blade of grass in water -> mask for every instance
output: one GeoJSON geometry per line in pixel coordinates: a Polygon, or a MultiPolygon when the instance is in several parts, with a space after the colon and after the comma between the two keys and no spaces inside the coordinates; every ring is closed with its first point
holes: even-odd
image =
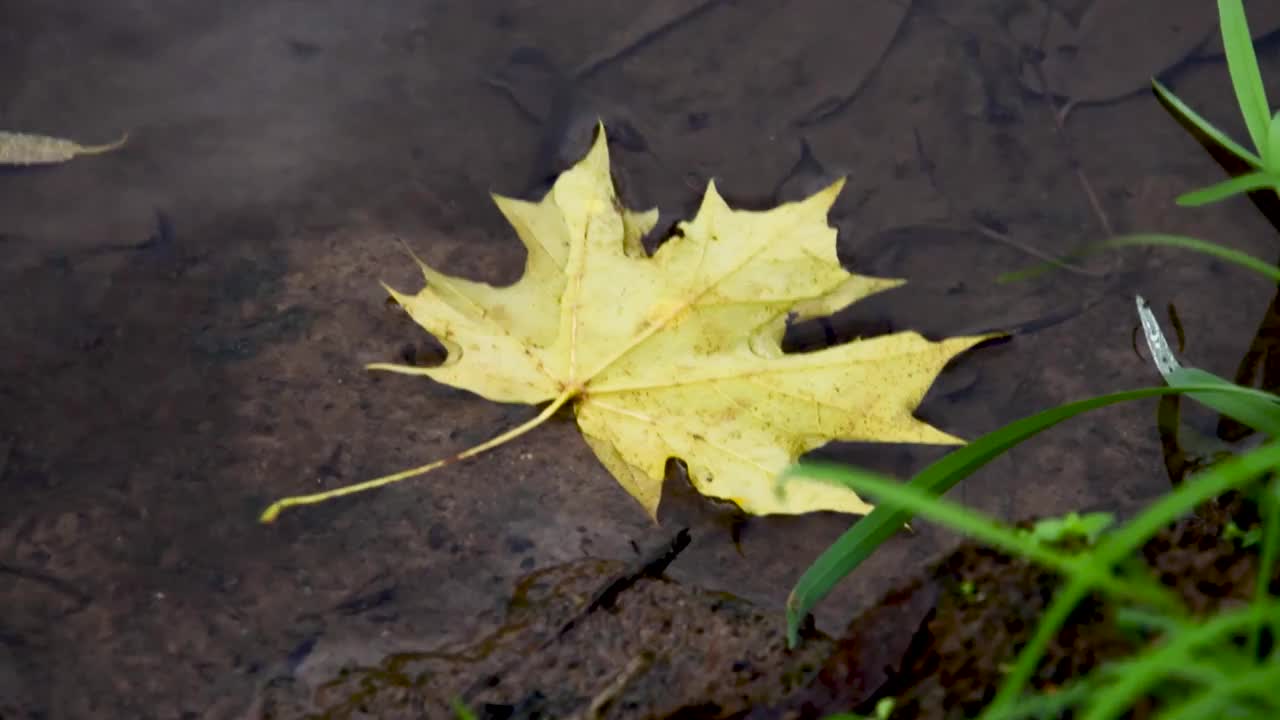
{"type": "Polygon", "coordinates": [[[1188,120],[1206,135],[1230,152],[1254,167],[1261,167],[1263,163],[1261,158],[1219,130],[1186,104],[1157,80],[1152,79],[1153,89],[1163,101],[1188,120]]]}
{"type": "MultiPolygon", "coordinates": [[[[1146,233],[1126,235],[1086,246],[1083,250],[1065,259],[1077,260],[1093,253],[1116,248],[1135,246],[1162,246],[1189,249],[1210,255],[1257,272],[1280,283],[1280,269],[1240,251],[1217,244],[1190,237],[1167,234],[1146,233]]],[[[1026,280],[1043,274],[1053,269],[1054,263],[1041,263],[1024,269],[1000,275],[996,282],[1002,284],[1026,280]]]]}
{"type": "Polygon", "coordinates": [[[1218,244],[1191,237],[1158,233],[1140,233],[1121,236],[1097,244],[1099,250],[1114,248],[1137,246],[1161,246],[1183,248],[1203,253],[1254,271],[1274,281],[1280,282],[1280,268],[1238,250],[1218,244]]]}
{"type": "MultiPolygon", "coordinates": [[[[1242,388],[1228,389],[1214,385],[1145,388],[1092,398],[1050,409],[1007,425],[947,454],[918,473],[909,484],[933,495],[942,495],[960,481],[1019,443],[1063,421],[1085,412],[1114,404],[1152,397],[1197,391],[1254,393],[1260,392],[1242,388]]],[[[797,645],[799,623],[835,585],[865,560],[879,546],[899,530],[911,517],[910,513],[896,508],[878,507],[859,520],[809,566],[788,596],[786,613],[789,646],[797,645]]]]}

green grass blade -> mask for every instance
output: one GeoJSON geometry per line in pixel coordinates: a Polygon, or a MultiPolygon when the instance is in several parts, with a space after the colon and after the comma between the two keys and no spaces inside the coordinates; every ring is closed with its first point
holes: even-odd
{"type": "Polygon", "coordinates": [[[1256,272],[1276,282],[1280,282],[1280,268],[1238,250],[1218,244],[1186,236],[1158,233],[1137,233],[1117,237],[1091,246],[1100,250],[1133,246],[1161,246],[1188,249],[1218,258],[1256,272]]]}
{"type": "Polygon", "coordinates": [[[1195,368],[1179,368],[1165,377],[1170,387],[1198,387],[1218,385],[1224,392],[1187,392],[1191,398],[1224,415],[1272,437],[1280,437],[1280,398],[1265,391],[1242,387],[1203,370],[1195,368]]]}
{"type": "Polygon", "coordinates": [[[1025,719],[1050,720],[1065,717],[1074,717],[1067,711],[1076,710],[1089,698],[1097,692],[1097,683],[1091,675],[1073,679],[1053,693],[1034,695],[1021,698],[1017,706],[1006,711],[988,716],[984,720],[1021,720],[1025,719]]]}
{"type": "MultiPolygon", "coordinates": [[[[908,484],[934,495],[940,495],[1015,445],[1063,421],[1085,412],[1113,404],[1164,395],[1206,390],[1218,393],[1224,389],[1214,384],[1205,386],[1158,387],[1127,391],[1088,399],[1050,409],[1009,424],[947,454],[918,473],[908,484]]],[[[893,508],[879,507],[859,520],[809,566],[789,594],[786,608],[788,643],[793,647],[797,644],[799,623],[835,585],[864,561],[879,546],[899,530],[912,517],[909,512],[893,508]]],[[[1241,392],[1250,392],[1244,388],[1237,388],[1241,392]]]]}
{"type": "Polygon", "coordinates": [[[464,702],[458,698],[454,698],[450,703],[454,716],[458,720],[476,720],[476,716],[464,702]]]}
{"type": "Polygon", "coordinates": [[[1242,0],[1218,0],[1220,24],[1229,73],[1239,106],[1253,143],[1262,158],[1268,157],[1267,145],[1271,115],[1244,10],[1242,0]]]}
{"type": "MultiPolygon", "coordinates": [[[[1133,233],[1090,244],[1066,259],[1076,260],[1101,251],[1134,246],[1158,246],[1188,249],[1215,257],[1251,270],[1280,283],[1280,267],[1272,265],[1233,248],[1187,236],[1159,233],[1133,233]]],[[[998,283],[1015,282],[1032,278],[1053,269],[1055,263],[1042,263],[1020,270],[1004,274],[998,277],[998,283]]]]}
{"type": "Polygon", "coordinates": [[[1055,592],[1049,605],[1044,612],[1033,636],[1023,647],[1013,667],[1005,677],[995,697],[980,717],[984,720],[993,717],[1001,717],[1012,709],[1043,656],[1048,645],[1078,605],[1090,592],[1088,581],[1083,578],[1070,578],[1064,587],[1055,592]]]}
{"type": "Polygon", "coordinates": [[[1246,628],[1255,623],[1255,612],[1247,609],[1243,612],[1221,614],[1208,621],[1186,629],[1149,647],[1140,654],[1126,661],[1127,671],[1119,675],[1114,683],[1102,689],[1092,698],[1082,720],[1107,720],[1118,717],[1156,684],[1162,681],[1169,682],[1175,674],[1179,683],[1194,681],[1208,687],[1226,679],[1227,671],[1208,663],[1202,664],[1196,662],[1193,653],[1196,648],[1220,639],[1226,634],[1246,628]]]}
{"type": "Polygon", "coordinates": [[[1149,692],[1154,684],[1163,683],[1165,688],[1176,687],[1179,692],[1212,686],[1212,682],[1225,679],[1225,673],[1215,671],[1214,667],[1196,663],[1191,657],[1181,655],[1176,657],[1143,658],[1137,661],[1126,663],[1128,672],[1120,677],[1116,683],[1101,689],[1087,701],[1086,712],[1076,715],[1084,720],[1114,720],[1125,715],[1141,696],[1149,692]]]}
{"type": "Polygon", "coordinates": [[[1262,167],[1263,163],[1261,157],[1238,143],[1214,126],[1188,106],[1156,79],[1152,79],[1152,85],[1154,90],[1168,106],[1225,149],[1255,167],[1262,167]]]}
{"type": "MultiPolygon", "coordinates": [[[[1270,583],[1273,576],[1277,555],[1280,551],[1280,482],[1273,477],[1260,491],[1259,506],[1263,529],[1262,547],[1259,558],[1259,569],[1255,594],[1255,603],[1267,602],[1270,598],[1270,583]]],[[[1249,652],[1251,658],[1256,658],[1259,651],[1264,623],[1259,622],[1250,637],[1249,652]]],[[[1280,641],[1280,617],[1271,617],[1269,623],[1274,641],[1280,641]]]]}
{"type": "Polygon", "coordinates": [[[1262,170],[1231,178],[1201,189],[1182,194],[1176,199],[1177,205],[1185,207],[1197,207],[1215,203],[1230,197],[1247,193],[1266,188],[1275,188],[1280,182],[1280,177],[1266,170],[1262,170]]]}
{"type": "Polygon", "coordinates": [[[1268,135],[1267,140],[1267,152],[1263,157],[1267,168],[1275,168],[1280,167],[1280,158],[1277,154],[1280,150],[1280,112],[1278,112],[1270,118],[1268,135]]]}
{"type": "Polygon", "coordinates": [[[1174,633],[1185,627],[1180,621],[1145,609],[1130,607],[1116,609],[1115,621],[1118,628],[1125,630],[1139,630],[1144,632],[1163,633],[1174,633]]]}
{"type": "MultiPolygon", "coordinates": [[[[1229,703],[1245,695],[1262,700],[1265,708],[1243,717],[1272,719],[1280,716],[1280,704],[1277,700],[1276,688],[1280,683],[1280,664],[1258,666],[1254,669],[1237,674],[1221,683],[1214,685],[1190,700],[1172,708],[1161,715],[1162,720],[1200,720],[1207,718],[1240,717],[1239,715],[1228,715],[1223,712],[1229,703]]],[[[1273,613],[1280,609],[1272,608],[1273,613]]]]}
{"type": "Polygon", "coordinates": [[[879,505],[899,508],[915,516],[926,518],[1011,555],[1024,557],[1066,576],[1082,576],[1088,578],[1091,586],[1118,598],[1136,600],[1160,606],[1176,607],[1178,601],[1165,587],[1151,593],[1153,586],[1125,582],[1115,577],[1108,568],[1098,568],[1079,555],[1065,553],[969,509],[911,485],[901,483],[877,473],[832,463],[810,461],[796,464],[781,477],[783,485],[789,476],[795,475],[849,488],[860,495],[874,498],[879,505]]]}

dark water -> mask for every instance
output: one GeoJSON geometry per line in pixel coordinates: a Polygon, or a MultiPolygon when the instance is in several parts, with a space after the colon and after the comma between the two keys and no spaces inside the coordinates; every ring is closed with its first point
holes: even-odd
{"type": "MultiPolygon", "coordinates": [[[[647,546],[689,523],[696,543],[670,571],[682,582],[731,591],[778,610],[799,571],[849,523],[848,517],[753,520],[736,549],[719,516],[676,487],[656,527],[617,486],[566,422],[414,483],[285,515],[272,527],[255,515],[274,497],[348,483],[430,461],[488,438],[530,416],[427,381],[365,373],[363,363],[397,358],[423,335],[385,305],[380,279],[402,288],[418,287],[400,237],[427,261],[457,274],[509,282],[524,263],[488,192],[533,196],[584,147],[596,117],[609,126],[618,181],[630,206],[663,208],[662,228],[694,209],[708,178],[734,203],[759,207],[802,196],[839,174],[849,175],[831,221],[839,227],[841,256],[858,272],[908,278],[906,287],[861,303],[834,323],[838,336],[915,327],[933,337],[1011,326],[1028,330],[959,359],[919,412],[947,431],[971,437],[1031,412],[1099,392],[1153,384],[1159,380],[1131,347],[1136,292],[1158,307],[1174,302],[1189,340],[1184,359],[1231,377],[1275,289],[1245,271],[1176,251],[1126,251],[1016,285],[995,285],[999,273],[1062,254],[1108,231],[1169,230],[1227,243],[1272,261],[1272,231],[1243,199],[1200,210],[1176,209],[1177,193],[1219,180],[1222,173],[1145,92],[1145,78],[1157,72],[1188,102],[1241,139],[1226,70],[1209,43],[1213,15],[1176,26],[1087,24],[1087,3],[1061,3],[1085,27],[1108,27],[1071,37],[1053,33],[1042,48],[1037,1],[342,2],[0,2],[0,128],[73,137],[88,144],[132,135],[124,150],[62,166],[0,175],[0,704],[38,717],[236,717],[263,679],[331,640],[357,658],[461,640],[493,629],[514,583],[524,572],[585,557],[633,558],[632,541],[647,546]],[[1026,60],[1044,58],[1051,86],[1083,101],[1059,124],[1026,60]]],[[[1167,487],[1151,405],[1121,406],[1061,427],[1021,447],[954,492],[972,506],[1007,517],[1109,508],[1129,512],[1167,487]]],[[[825,627],[833,627],[952,540],[929,527],[889,544],[821,610],[825,627]]],[[[841,446],[823,452],[906,477],[941,450],[898,446],[841,446]]],[[[1132,2],[1136,18],[1178,15],[1187,2],[1132,2]]],[[[1275,43],[1263,43],[1263,77],[1280,78],[1275,43]]]]}

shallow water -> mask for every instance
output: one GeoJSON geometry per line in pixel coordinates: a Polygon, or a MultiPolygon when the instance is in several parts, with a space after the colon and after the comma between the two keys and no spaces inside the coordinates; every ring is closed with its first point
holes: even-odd
{"type": "MultiPolygon", "coordinates": [[[[778,610],[797,575],[851,520],[829,516],[751,521],[736,548],[722,516],[674,485],[656,527],[600,466],[570,423],[555,423],[487,456],[384,491],[289,513],[271,527],[255,517],[272,498],[370,478],[457,452],[531,416],[422,379],[365,373],[363,363],[397,358],[424,335],[385,304],[379,280],[411,290],[420,282],[397,237],[435,266],[495,282],[515,279],[524,257],[487,193],[526,194],[573,158],[597,114],[627,137],[613,152],[628,204],[663,208],[661,227],[693,210],[709,177],[733,203],[758,206],[801,195],[842,172],[849,180],[833,213],[843,259],[862,273],[908,278],[906,287],[861,303],[835,321],[840,336],[912,327],[933,337],[1027,325],[1011,342],[969,352],[945,372],[918,414],[949,432],[971,437],[1038,410],[1093,394],[1159,382],[1154,367],[1131,349],[1135,292],[1159,308],[1174,302],[1189,339],[1183,361],[1231,377],[1275,291],[1262,278],[1183,252],[1134,250],[1082,260],[1083,269],[997,286],[994,276],[1037,261],[1006,240],[1060,255],[1113,229],[1183,232],[1275,259],[1272,230],[1244,199],[1194,211],[1174,207],[1177,193],[1220,180],[1221,172],[1143,89],[1141,77],[1158,72],[1186,101],[1238,138],[1244,138],[1222,60],[1171,34],[1080,44],[1118,53],[1109,67],[1147,63],[1127,94],[1074,108],[1059,130],[1048,102],[1025,87],[1026,21],[1035,0],[880,2],[652,2],[644,16],[630,3],[252,1],[98,4],[50,0],[10,13],[0,33],[0,127],[101,142],[131,132],[123,151],[0,177],[0,633],[0,699],[46,717],[233,716],[246,708],[260,679],[319,637],[366,639],[370,655],[480,637],[494,627],[518,577],[531,570],[586,557],[623,559],[690,524],[697,540],[669,573],[686,583],[733,592],[778,610]],[[803,139],[813,153],[798,169],[803,139]]],[[[1004,518],[1106,508],[1129,512],[1167,488],[1151,403],[1112,408],[1060,427],[993,464],[952,495],[1004,518]]],[[[953,539],[926,525],[886,546],[820,610],[820,625],[835,627],[953,539]]],[[[845,445],[821,453],[905,476],[942,452],[936,448],[845,445]]],[[[1264,78],[1280,79],[1280,50],[1270,41],[1259,48],[1264,78]]]]}

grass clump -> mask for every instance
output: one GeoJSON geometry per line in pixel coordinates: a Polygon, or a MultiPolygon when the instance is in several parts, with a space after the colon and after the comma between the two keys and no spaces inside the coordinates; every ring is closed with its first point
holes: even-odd
{"type": "MultiPolygon", "coordinates": [[[[787,472],[778,485],[783,493],[789,476],[800,475],[841,485],[874,499],[878,506],[827,549],[806,571],[787,600],[788,640],[795,645],[801,621],[830,590],[914,516],[940,523],[1002,551],[1042,565],[1063,578],[1030,640],[1022,648],[982,718],[1058,717],[1065,713],[1091,720],[1124,716],[1140,702],[1156,701],[1160,718],[1280,718],[1280,602],[1272,588],[1280,537],[1280,396],[1180,364],[1143,299],[1135,298],[1145,338],[1165,384],[1091,398],[1053,408],[998,429],[941,458],[904,483],[852,467],[804,461],[787,472]],[[1109,514],[1069,515],[1020,530],[940,497],[951,487],[1021,442],[1079,414],[1117,403],[1185,395],[1266,438],[1255,450],[1230,455],[1191,474],[1133,519],[1118,526],[1109,514]],[[1259,554],[1256,591],[1250,603],[1198,617],[1143,564],[1131,562],[1146,543],[1174,522],[1230,492],[1244,500],[1261,521],[1247,530],[1229,523],[1223,533],[1259,554]],[[1118,607],[1117,622],[1152,639],[1131,656],[1106,663],[1050,694],[1027,693],[1028,684],[1050,643],[1084,599],[1096,592],[1118,607]],[[1068,553],[1054,545],[1066,535],[1085,537],[1089,543],[1068,553]]],[[[1179,204],[1196,207],[1246,193],[1280,231],[1280,214],[1268,211],[1280,194],[1280,113],[1270,113],[1241,0],[1218,0],[1220,23],[1231,81],[1254,148],[1249,151],[1203,119],[1159,82],[1152,80],[1157,98],[1232,175],[1230,179],[1180,196],[1179,204]]],[[[1235,250],[1193,238],[1148,234],[1109,239],[1092,249],[1147,245],[1182,248],[1211,255],[1259,272],[1280,284],[1280,268],[1235,250]]]]}

